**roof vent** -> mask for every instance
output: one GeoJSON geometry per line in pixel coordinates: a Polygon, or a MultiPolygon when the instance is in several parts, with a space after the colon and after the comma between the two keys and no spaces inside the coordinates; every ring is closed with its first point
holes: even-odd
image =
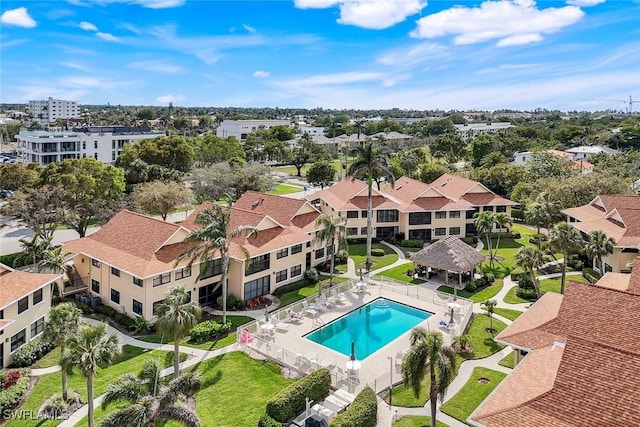
{"type": "Polygon", "coordinates": [[[258,206],[260,204],[260,200],[257,200],[252,203],[252,207],[254,207],[254,208],[258,206]]]}
{"type": "Polygon", "coordinates": [[[441,186],[442,187],[443,187],[448,183],[446,181],[442,183],[441,186]]]}

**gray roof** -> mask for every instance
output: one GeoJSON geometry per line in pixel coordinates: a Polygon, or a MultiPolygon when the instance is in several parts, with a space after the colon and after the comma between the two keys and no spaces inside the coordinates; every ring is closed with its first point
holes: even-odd
{"type": "Polygon", "coordinates": [[[480,264],[486,259],[483,255],[475,249],[465,243],[456,236],[451,236],[434,243],[416,253],[411,256],[411,260],[415,263],[422,265],[457,273],[472,271],[476,265],[480,264]]]}

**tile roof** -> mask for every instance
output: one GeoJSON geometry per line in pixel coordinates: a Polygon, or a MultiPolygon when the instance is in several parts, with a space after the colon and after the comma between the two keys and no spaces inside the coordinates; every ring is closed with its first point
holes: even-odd
{"type": "Polygon", "coordinates": [[[496,206],[500,205],[509,206],[514,206],[519,204],[508,199],[502,197],[490,192],[485,192],[481,193],[468,193],[462,196],[461,199],[469,203],[473,206],[496,206]]]}
{"type": "Polygon", "coordinates": [[[61,278],[62,274],[47,274],[33,273],[16,270],[9,269],[0,275],[0,309],[1,309],[15,302],[47,284],[52,282],[61,278]]]}
{"type": "Polygon", "coordinates": [[[367,185],[363,182],[359,180],[352,180],[349,178],[344,178],[332,186],[326,189],[307,196],[310,199],[322,199],[335,209],[342,210],[349,200],[367,188],[367,185]]]}

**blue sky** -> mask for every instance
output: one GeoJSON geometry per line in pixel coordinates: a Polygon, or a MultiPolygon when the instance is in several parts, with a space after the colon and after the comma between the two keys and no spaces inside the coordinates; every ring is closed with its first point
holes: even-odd
{"type": "Polygon", "coordinates": [[[71,0],[65,1],[3,0],[0,6],[1,19],[0,46],[0,102],[21,102],[52,97],[79,101],[83,104],[144,105],[211,106],[435,109],[526,109],[543,108],[569,110],[625,109],[629,95],[640,100],[640,0],[578,0],[556,1],[510,0],[469,1],[427,0],[269,0],[260,1],[168,0],[71,0]]]}

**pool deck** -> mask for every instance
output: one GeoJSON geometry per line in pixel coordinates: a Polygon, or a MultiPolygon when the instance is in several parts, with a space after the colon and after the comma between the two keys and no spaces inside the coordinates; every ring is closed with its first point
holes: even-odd
{"type": "MultiPolygon", "coordinates": [[[[428,330],[442,332],[448,345],[451,341],[451,336],[447,331],[439,328],[438,323],[445,318],[448,308],[444,299],[429,300],[421,295],[419,299],[414,296],[403,294],[401,289],[392,290],[372,282],[363,293],[358,293],[352,288],[344,292],[345,302],[323,312],[319,312],[315,318],[307,314],[300,323],[290,323],[287,331],[277,330],[271,333],[257,334],[250,344],[245,345],[245,351],[249,352],[251,347],[264,355],[280,360],[284,364],[303,371],[311,370],[312,366],[302,366],[298,361],[301,355],[312,353],[317,355],[316,361],[319,363],[330,358],[334,360],[336,369],[331,372],[339,374],[345,373],[345,366],[350,357],[303,337],[307,334],[358,308],[380,297],[395,301],[433,313],[430,317],[418,325],[428,330]]],[[[363,384],[372,384],[386,375],[387,386],[389,381],[389,372],[393,370],[394,379],[399,381],[399,368],[395,355],[409,349],[409,338],[411,330],[409,330],[364,359],[358,372],[358,383],[363,384]]],[[[417,294],[418,287],[409,286],[407,290],[417,294]]],[[[465,314],[460,312],[460,318],[465,314]]]]}

